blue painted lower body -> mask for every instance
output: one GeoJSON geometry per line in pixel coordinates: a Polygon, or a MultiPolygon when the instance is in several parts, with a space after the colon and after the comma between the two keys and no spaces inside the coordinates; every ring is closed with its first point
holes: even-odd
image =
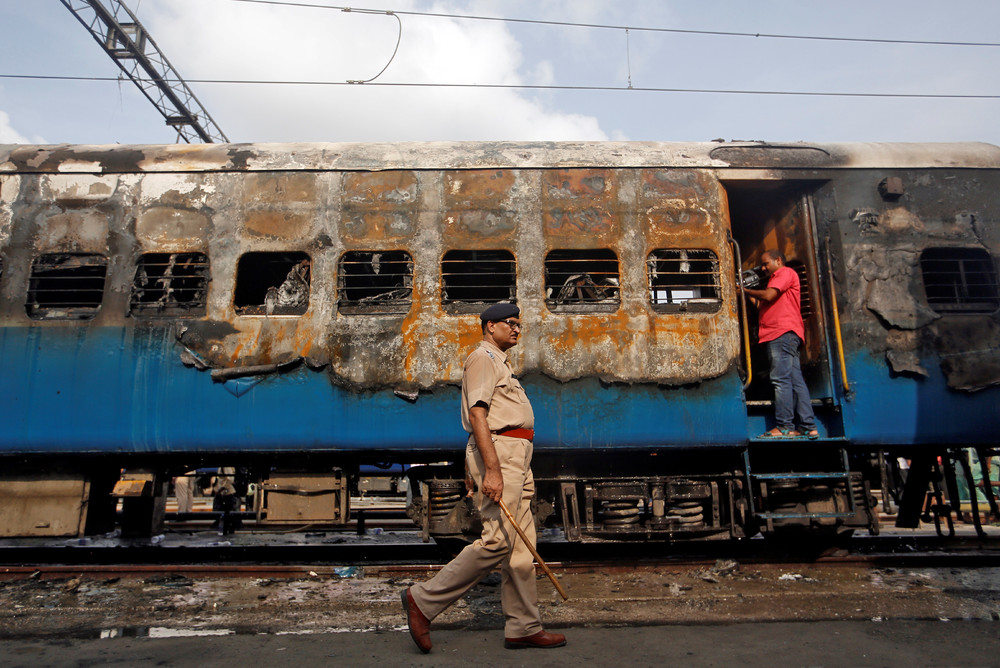
{"type": "MultiPolygon", "coordinates": [[[[0,439],[0,454],[41,453],[107,453],[154,454],[235,451],[245,453],[294,452],[453,451],[464,447],[467,437],[459,422],[459,387],[443,386],[421,394],[414,403],[396,396],[392,391],[358,392],[334,384],[327,372],[302,368],[236,386],[213,382],[208,372],[184,366],[170,328],[135,328],[43,327],[0,329],[0,402],[6,413],[0,439]]],[[[562,383],[538,376],[522,379],[536,413],[537,449],[584,449],[735,445],[746,440],[746,420],[738,377],[733,373],[689,388],[662,388],[652,385],[604,385],[594,378],[562,383]]]]}
{"type": "MultiPolygon", "coordinates": [[[[182,365],[171,328],[38,327],[0,329],[0,405],[4,412],[0,454],[85,453],[162,454],[224,452],[260,453],[279,452],[434,453],[461,450],[468,439],[459,422],[459,388],[445,385],[421,394],[414,403],[396,396],[392,391],[356,392],[333,383],[328,373],[302,367],[235,386],[213,382],[209,373],[182,365]]],[[[536,413],[536,448],[568,452],[619,449],[735,447],[764,430],[763,416],[746,417],[739,376],[734,372],[690,386],[669,388],[648,384],[604,384],[592,378],[562,383],[543,377],[527,376],[523,381],[536,413]]],[[[1000,387],[973,393],[950,391],[938,367],[931,368],[929,378],[891,377],[881,358],[859,353],[848,359],[853,396],[842,404],[844,436],[855,444],[880,445],[996,443],[1000,427],[1000,387]]],[[[819,415],[829,430],[830,414],[819,415]]]]}
{"type": "Polygon", "coordinates": [[[852,392],[851,399],[842,403],[846,436],[854,442],[883,446],[916,444],[925,445],[947,445],[957,447],[1000,443],[1000,387],[993,387],[973,392],[950,390],[938,363],[930,362],[923,364],[930,375],[923,377],[890,375],[884,356],[862,352],[854,354],[848,359],[849,381],[852,392]]]}

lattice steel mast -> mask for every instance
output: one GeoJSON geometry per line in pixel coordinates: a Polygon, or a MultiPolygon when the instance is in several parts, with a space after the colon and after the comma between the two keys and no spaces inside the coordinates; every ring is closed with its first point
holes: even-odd
{"type": "Polygon", "coordinates": [[[160,50],[133,13],[119,0],[107,0],[112,9],[106,8],[101,0],[60,0],[90,32],[100,45],[165,118],[166,124],[175,128],[179,136],[188,143],[200,141],[207,143],[228,142],[227,138],[160,50]]]}

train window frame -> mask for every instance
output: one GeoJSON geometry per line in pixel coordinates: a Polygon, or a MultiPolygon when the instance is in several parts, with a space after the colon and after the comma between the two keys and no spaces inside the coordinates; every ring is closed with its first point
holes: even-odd
{"type": "Polygon", "coordinates": [[[944,315],[973,315],[994,314],[1000,307],[1000,282],[998,282],[997,261],[986,249],[978,247],[945,247],[925,247],[921,252],[919,260],[925,300],[930,308],[936,313],[944,315]]]}
{"type": "Polygon", "coordinates": [[[656,313],[714,313],[720,311],[722,304],[721,293],[720,266],[718,255],[712,249],[658,248],[649,252],[646,262],[647,292],[650,306],[656,313]],[[688,279],[671,281],[670,277],[708,276],[711,280],[701,283],[688,279]],[[691,271],[693,263],[698,263],[695,271],[691,271]],[[676,269],[669,263],[677,263],[676,269]],[[705,268],[701,263],[710,263],[705,268]],[[705,295],[705,290],[711,294],[705,295]]]}
{"type": "Polygon", "coordinates": [[[504,249],[450,249],[443,254],[440,265],[441,275],[441,303],[445,311],[452,314],[479,313],[484,305],[501,302],[516,302],[517,260],[511,251],[504,249]],[[492,281],[481,277],[492,277],[492,281]]]}
{"type": "Polygon", "coordinates": [[[140,255],[136,263],[129,303],[129,316],[145,318],[168,317],[199,317],[206,315],[208,286],[211,280],[209,259],[206,253],[198,251],[171,252],[151,251],[140,255]]]}
{"type": "Polygon", "coordinates": [[[621,305],[620,278],[620,263],[616,252],[609,248],[593,248],[589,249],[551,249],[544,260],[545,304],[549,311],[555,313],[609,313],[617,311],[621,305]]]}
{"type": "Polygon", "coordinates": [[[25,303],[26,315],[33,320],[90,320],[96,317],[101,308],[107,283],[108,257],[102,254],[70,252],[40,253],[33,259],[29,277],[29,285],[25,303]],[[71,297],[57,302],[53,296],[54,292],[71,297]],[[71,287],[54,287],[60,283],[71,287]]]}
{"type": "Polygon", "coordinates": [[[311,257],[304,251],[249,251],[240,255],[237,265],[233,297],[233,306],[238,316],[302,316],[308,311],[311,291],[311,257]],[[301,296],[303,281],[305,285],[304,302],[301,296]],[[293,303],[281,304],[293,299],[293,303]],[[263,272],[258,276],[254,271],[263,272]]]}
{"type": "Polygon", "coordinates": [[[337,284],[337,312],[347,315],[406,315],[412,307],[414,264],[412,256],[408,251],[401,249],[375,250],[345,250],[338,261],[337,284]]]}

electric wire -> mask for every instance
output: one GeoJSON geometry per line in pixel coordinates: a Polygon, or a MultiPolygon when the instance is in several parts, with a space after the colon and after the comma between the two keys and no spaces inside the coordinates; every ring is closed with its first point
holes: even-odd
{"type": "MultiPolygon", "coordinates": [[[[402,36],[402,23],[400,18],[392,12],[387,12],[387,14],[392,16],[397,20],[398,26],[398,32],[397,41],[393,52],[389,60],[386,64],[375,76],[365,80],[348,80],[347,83],[352,84],[364,84],[371,83],[385,72],[391,64],[398,52],[402,36]]],[[[363,12],[366,13],[373,13],[377,14],[377,12],[363,12]]]]}
{"type": "MultiPolygon", "coordinates": [[[[750,95],[872,98],[989,100],[1000,99],[1000,94],[951,94],[929,93],[876,93],[829,91],[808,91],[690,88],[621,86],[530,84],[500,84],[421,82],[387,82],[373,81],[366,86],[424,88],[462,88],[615,92],[684,93],[750,95]]],[[[203,84],[301,86],[341,86],[354,85],[357,81],[260,80],[240,79],[195,79],[185,78],[185,82],[203,84]]],[[[118,80],[114,77],[11,74],[0,73],[0,79],[17,79],[108,82],[118,80]]]]}
{"type": "Polygon", "coordinates": [[[974,42],[903,39],[843,37],[731,31],[701,30],[593,23],[500,17],[466,14],[396,10],[359,9],[346,6],[338,6],[287,0],[227,0],[241,3],[331,10],[347,12],[380,13],[425,17],[500,22],[568,27],[635,31],[712,36],[801,40],[928,46],[993,47],[1000,47],[1000,42],[974,42]]]}

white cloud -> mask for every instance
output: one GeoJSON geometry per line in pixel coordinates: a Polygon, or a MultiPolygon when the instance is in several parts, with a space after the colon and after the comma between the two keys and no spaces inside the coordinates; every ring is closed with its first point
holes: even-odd
{"type": "MultiPolygon", "coordinates": [[[[372,85],[286,86],[192,84],[203,104],[232,141],[545,140],[603,140],[608,138],[594,115],[559,112],[547,103],[548,97],[510,89],[426,87],[401,88],[372,85]]],[[[150,30],[184,78],[319,81],[343,82],[374,77],[388,62],[397,40],[398,24],[394,17],[341,11],[248,5],[239,2],[164,3],[144,8],[150,30]]],[[[401,16],[402,36],[396,57],[376,82],[407,82],[515,85],[554,80],[551,66],[524,67],[520,45],[503,23],[401,16]]],[[[395,2],[395,10],[414,8],[413,2],[395,2]]],[[[430,11],[450,11],[445,6],[430,11]]]]}
{"type": "Polygon", "coordinates": [[[33,143],[28,139],[19,133],[11,126],[9,116],[6,112],[0,111],[0,144],[22,144],[33,143]]]}

